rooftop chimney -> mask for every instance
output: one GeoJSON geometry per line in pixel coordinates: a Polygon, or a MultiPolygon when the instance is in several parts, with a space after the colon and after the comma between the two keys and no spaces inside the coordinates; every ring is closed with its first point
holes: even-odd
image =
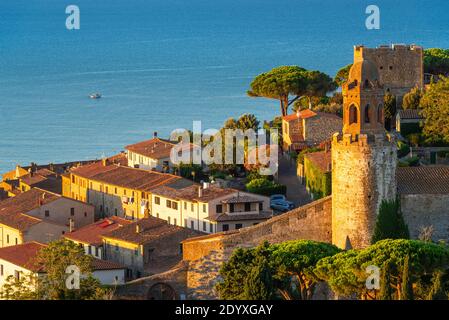
{"type": "Polygon", "coordinates": [[[140,233],[141,232],[141,228],[139,224],[137,222],[136,225],[136,233],[140,233]]]}
{"type": "Polygon", "coordinates": [[[157,131],[154,131],[153,134],[153,138],[157,138],[158,134],[157,131]]]}
{"type": "Polygon", "coordinates": [[[107,159],[105,158],[102,159],[102,164],[104,167],[107,166],[107,159]]]}
{"type": "Polygon", "coordinates": [[[73,232],[75,229],[75,224],[73,219],[71,217],[69,220],[69,232],[73,232]]]}
{"type": "Polygon", "coordinates": [[[203,193],[203,189],[200,185],[198,188],[198,197],[201,198],[203,193]]]}

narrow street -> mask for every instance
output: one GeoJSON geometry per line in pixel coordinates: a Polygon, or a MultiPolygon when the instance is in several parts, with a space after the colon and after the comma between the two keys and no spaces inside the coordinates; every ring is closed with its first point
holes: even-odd
{"type": "Polygon", "coordinates": [[[277,180],[279,184],[283,184],[287,186],[287,199],[293,202],[296,207],[304,205],[312,201],[306,190],[306,187],[300,183],[299,179],[296,172],[296,165],[295,161],[290,159],[287,155],[279,155],[279,172],[277,180]]]}

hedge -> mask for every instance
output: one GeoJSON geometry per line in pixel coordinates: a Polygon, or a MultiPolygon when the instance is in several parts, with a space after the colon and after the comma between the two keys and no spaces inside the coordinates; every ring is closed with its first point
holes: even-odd
{"type": "Polygon", "coordinates": [[[253,193],[262,195],[269,196],[276,194],[283,194],[285,195],[287,190],[285,185],[278,184],[265,178],[259,178],[253,180],[249,182],[246,186],[247,191],[253,193]]]}

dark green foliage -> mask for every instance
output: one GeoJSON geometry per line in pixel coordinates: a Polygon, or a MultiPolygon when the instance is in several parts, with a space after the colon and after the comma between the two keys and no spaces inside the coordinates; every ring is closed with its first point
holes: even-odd
{"type": "Polygon", "coordinates": [[[297,158],[297,163],[300,164],[304,164],[304,155],[308,153],[318,152],[323,151],[323,149],[318,147],[313,147],[309,148],[302,150],[299,154],[297,158]]]}
{"type": "Polygon", "coordinates": [[[384,111],[385,125],[385,129],[390,130],[391,130],[391,126],[394,118],[396,114],[396,97],[389,93],[386,93],[384,97],[384,111]]]}
{"type": "Polygon", "coordinates": [[[220,273],[223,280],[216,286],[221,299],[270,299],[281,296],[285,299],[311,299],[318,279],[314,273],[314,269],[317,262],[324,257],[336,254],[340,250],[331,244],[302,240],[270,245],[266,242],[254,249],[236,249],[228,261],[223,264],[220,273]]]}
{"type": "Polygon", "coordinates": [[[420,101],[422,97],[423,93],[419,88],[415,87],[408,93],[404,95],[403,100],[402,108],[405,110],[410,109],[418,109],[420,105],[420,101]]]}
{"type": "Polygon", "coordinates": [[[424,69],[426,73],[430,73],[436,75],[449,75],[449,49],[433,48],[429,48],[424,51],[424,69]]]}
{"type": "Polygon", "coordinates": [[[276,194],[286,194],[287,188],[285,185],[282,185],[274,182],[270,180],[266,177],[262,177],[264,178],[259,178],[251,180],[250,182],[246,184],[246,188],[248,192],[254,193],[262,195],[269,196],[276,194]]]}
{"type": "Polygon", "coordinates": [[[398,158],[401,158],[407,155],[410,151],[410,147],[405,143],[401,141],[398,141],[397,145],[398,149],[397,153],[398,158]]]}
{"type": "Polygon", "coordinates": [[[401,299],[402,300],[414,300],[413,288],[412,285],[413,285],[411,277],[410,266],[410,257],[407,255],[404,262],[402,274],[401,299]]]}
{"type": "Polygon", "coordinates": [[[381,240],[386,239],[409,239],[409,233],[408,228],[404,221],[400,208],[400,204],[399,200],[389,201],[384,200],[381,204],[375,227],[374,232],[372,239],[372,243],[375,243],[381,240]]]}
{"type": "Polygon", "coordinates": [[[265,257],[258,256],[254,262],[254,265],[251,269],[247,278],[245,279],[244,286],[243,298],[246,300],[268,300],[272,299],[274,294],[273,283],[271,272],[268,261],[265,257]]]}
{"type": "Polygon", "coordinates": [[[422,278],[436,270],[444,270],[448,268],[449,264],[449,251],[447,247],[442,245],[416,240],[411,240],[399,239],[395,240],[387,239],[378,242],[365,249],[359,250],[351,250],[328,257],[324,258],[318,262],[314,273],[321,279],[325,281],[329,284],[333,291],[344,296],[349,296],[355,294],[359,297],[364,298],[374,298],[374,295],[367,289],[365,284],[367,277],[366,268],[373,265],[383,269],[387,263],[391,263],[390,276],[392,287],[395,291],[393,297],[398,297],[402,283],[403,267],[406,257],[409,256],[409,266],[410,278],[418,284],[422,282],[422,278]]]}
{"type": "Polygon", "coordinates": [[[305,170],[306,186],[309,192],[313,194],[313,199],[318,199],[327,196],[331,194],[331,186],[332,172],[324,172],[305,157],[304,162],[305,170]]]}
{"type": "Polygon", "coordinates": [[[297,99],[302,96],[306,96],[310,97],[317,96],[325,96],[327,92],[335,90],[336,86],[332,79],[327,75],[318,71],[309,71],[303,68],[296,66],[283,66],[272,69],[271,71],[258,75],[251,83],[251,89],[246,93],[251,97],[262,97],[280,100],[281,115],[285,116],[288,112],[288,107],[297,99]],[[290,96],[295,96],[291,101],[289,98],[290,96]]]}
{"type": "Polygon", "coordinates": [[[400,132],[403,137],[406,137],[411,134],[418,134],[422,132],[422,126],[419,124],[421,123],[402,123],[400,126],[400,132]]]}
{"type": "Polygon", "coordinates": [[[184,178],[193,179],[195,178],[195,181],[199,181],[201,179],[202,175],[202,169],[200,165],[192,164],[188,164],[180,163],[176,168],[178,174],[184,178]]]}
{"type": "Polygon", "coordinates": [[[349,76],[349,72],[353,64],[350,64],[340,69],[337,73],[334,79],[335,83],[340,87],[347,81],[349,76]]]}
{"type": "Polygon", "coordinates": [[[444,280],[443,278],[444,274],[443,272],[438,270],[439,271],[434,272],[434,274],[432,280],[432,286],[428,295],[427,299],[430,300],[447,300],[448,298],[447,294],[444,289],[444,280]]]}
{"type": "Polygon", "coordinates": [[[414,156],[402,160],[398,162],[399,167],[412,167],[419,166],[419,162],[420,160],[418,156],[414,156]]]}
{"type": "MultiPolygon", "coordinates": [[[[257,266],[257,264],[263,263],[265,268],[265,261],[269,261],[270,252],[269,249],[269,244],[266,242],[255,248],[248,248],[250,249],[239,248],[235,250],[227,262],[223,263],[220,274],[223,280],[217,284],[216,288],[221,299],[227,300],[232,299],[241,300],[248,299],[248,294],[250,294],[250,287],[252,284],[247,283],[247,287],[245,291],[245,284],[250,275],[253,271],[253,268],[257,266]]],[[[255,281],[263,281],[264,279],[268,279],[266,275],[263,275],[264,272],[268,272],[268,270],[258,270],[263,271],[255,281]]],[[[264,283],[264,287],[268,288],[272,285],[268,283],[264,283]]]]}
{"type": "Polygon", "coordinates": [[[382,276],[380,282],[380,287],[379,299],[382,300],[393,300],[393,291],[391,285],[391,278],[392,266],[391,262],[386,262],[382,270],[382,276]]]}

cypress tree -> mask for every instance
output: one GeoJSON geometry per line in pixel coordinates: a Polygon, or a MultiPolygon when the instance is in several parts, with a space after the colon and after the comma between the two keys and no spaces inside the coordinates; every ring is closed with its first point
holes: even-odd
{"type": "Polygon", "coordinates": [[[380,290],[379,299],[382,300],[393,300],[393,294],[391,284],[391,275],[390,277],[391,271],[391,262],[387,262],[384,267],[383,270],[380,285],[380,290]]]}
{"type": "Polygon", "coordinates": [[[372,239],[372,244],[384,239],[409,239],[409,232],[408,227],[405,223],[400,208],[400,203],[398,199],[392,201],[382,201],[377,219],[372,239]]]}
{"type": "Polygon", "coordinates": [[[403,271],[402,273],[401,300],[413,300],[414,298],[413,291],[412,282],[410,274],[410,263],[410,259],[408,255],[407,255],[404,261],[403,271]]]}
{"type": "Polygon", "coordinates": [[[427,299],[430,300],[447,300],[447,295],[443,287],[443,273],[440,271],[434,273],[432,287],[430,291],[427,299]]]}

